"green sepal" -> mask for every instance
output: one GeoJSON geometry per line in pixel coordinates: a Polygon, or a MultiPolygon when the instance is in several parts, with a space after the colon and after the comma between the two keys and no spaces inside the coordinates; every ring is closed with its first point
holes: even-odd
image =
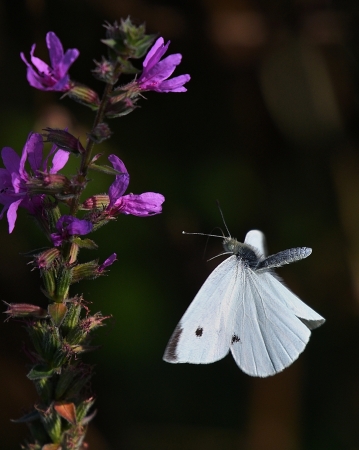
{"type": "Polygon", "coordinates": [[[51,402],[53,397],[53,381],[52,377],[47,377],[43,378],[44,377],[37,379],[33,380],[37,391],[43,403],[47,404],[51,402]]]}
{"type": "Polygon", "coordinates": [[[63,302],[67,297],[69,291],[69,287],[71,283],[71,269],[67,267],[62,266],[59,271],[57,279],[57,283],[55,297],[55,301],[59,303],[63,302]]]}
{"type": "Polygon", "coordinates": [[[55,277],[55,270],[50,268],[51,269],[48,269],[40,270],[41,275],[45,291],[46,291],[48,297],[52,299],[54,297],[55,293],[56,286],[55,277]]]}
{"type": "Polygon", "coordinates": [[[77,378],[69,387],[65,394],[66,399],[74,399],[79,397],[82,390],[87,383],[88,383],[92,376],[92,373],[88,373],[87,375],[83,374],[82,376],[77,378]]]}
{"type": "Polygon", "coordinates": [[[106,165],[102,166],[96,164],[90,163],[89,168],[89,169],[102,173],[110,175],[121,175],[124,174],[116,170],[112,167],[106,165]]]}
{"type": "Polygon", "coordinates": [[[61,328],[62,335],[66,337],[68,333],[75,329],[78,325],[81,311],[82,307],[80,303],[76,301],[71,301],[73,302],[68,302],[68,311],[62,323],[61,328]]]}
{"type": "Polygon", "coordinates": [[[51,377],[56,373],[56,369],[50,368],[46,365],[39,364],[35,366],[34,366],[27,375],[27,378],[31,380],[32,381],[51,377]]]}
{"type": "Polygon", "coordinates": [[[44,321],[38,321],[35,323],[31,323],[27,328],[30,338],[35,348],[42,360],[46,362],[50,367],[55,368],[57,367],[53,364],[53,358],[56,353],[61,349],[62,345],[57,329],[48,323],[44,321]]]}
{"type": "Polygon", "coordinates": [[[89,410],[93,405],[95,401],[93,398],[90,398],[84,401],[79,404],[76,410],[77,421],[80,422],[85,418],[89,410]]]}
{"type": "Polygon", "coordinates": [[[43,424],[53,443],[58,443],[61,439],[61,418],[51,406],[47,411],[40,411],[40,419],[43,424]]]}
{"type": "Polygon", "coordinates": [[[98,273],[97,271],[98,267],[98,260],[94,260],[89,262],[81,264],[76,265],[72,270],[72,272],[71,283],[75,283],[80,281],[84,279],[93,279],[100,275],[98,273]]]}
{"type": "Polygon", "coordinates": [[[87,249],[94,250],[98,248],[98,245],[92,240],[87,238],[83,239],[82,239],[79,237],[74,237],[72,240],[73,243],[77,244],[79,248],[83,248],[87,249]]]}
{"type": "Polygon", "coordinates": [[[73,382],[74,378],[80,373],[79,369],[73,366],[69,366],[63,370],[59,376],[56,386],[55,391],[55,398],[56,400],[60,400],[63,398],[66,391],[70,387],[73,382]]]}
{"type": "Polygon", "coordinates": [[[54,326],[59,327],[61,324],[67,312],[67,306],[63,303],[54,303],[49,305],[48,306],[48,313],[50,316],[54,325],[54,326]]]}
{"type": "Polygon", "coordinates": [[[137,74],[141,72],[140,70],[133,66],[133,64],[128,60],[119,56],[117,57],[117,61],[121,66],[121,73],[126,74],[137,74]]]}

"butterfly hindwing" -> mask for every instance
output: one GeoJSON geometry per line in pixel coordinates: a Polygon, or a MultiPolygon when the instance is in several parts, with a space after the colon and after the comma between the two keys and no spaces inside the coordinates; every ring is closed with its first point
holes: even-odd
{"type": "Polygon", "coordinates": [[[279,372],[291,364],[305,348],[311,334],[309,329],[282,302],[278,301],[274,292],[262,288],[261,278],[264,274],[257,274],[247,268],[245,279],[245,301],[239,303],[234,315],[234,330],[231,345],[231,351],[238,366],[246,373],[253,376],[266,377],[279,372]]]}
{"type": "Polygon", "coordinates": [[[325,322],[325,319],[302,301],[292,292],[277,278],[269,272],[267,272],[260,275],[261,279],[261,284],[266,291],[273,293],[277,300],[287,307],[289,311],[291,311],[298,317],[303,320],[306,325],[311,329],[317,328],[325,322]]]}

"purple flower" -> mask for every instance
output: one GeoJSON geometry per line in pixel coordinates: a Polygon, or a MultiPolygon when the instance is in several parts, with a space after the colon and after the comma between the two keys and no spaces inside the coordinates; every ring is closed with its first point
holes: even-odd
{"type": "Polygon", "coordinates": [[[118,254],[114,253],[108,257],[99,267],[98,265],[97,272],[100,274],[102,274],[108,266],[112,265],[117,259],[117,255],[118,254]]]}
{"type": "Polygon", "coordinates": [[[169,47],[170,41],[165,45],[162,37],[160,37],[149,51],[143,63],[143,71],[140,77],[138,78],[137,83],[142,91],[151,90],[158,92],[185,92],[188,90],[182,86],[190,80],[190,75],[188,74],[182,75],[169,79],[176,67],[181,62],[182,56],[181,54],[171,54],[161,61],[160,60],[169,47]]]}
{"type": "Polygon", "coordinates": [[[37,45],[33,44],[30,53],[31,64],[28,62],[23,53],[19,54],[27,66],[27,80],[31,86],[40,90],[49,91],[60,91],[62,92],[70,90],[70,80],[67,73],[70,67],[79,55],[79,51],[76,49],[69,49],[64,53],[63,47],[61,42],[54,32],[48,32],[46,36],[46,41],[50,56],[51,66],[47,65],[44,61],[34,56],[35,46],[37,45]]]}
{"type": "Polygon", "coordinates": [[[106,209],[107,216],[114,216],[121,213],[126,214],[130,214],[141,217],[144,217],[156,214],[161,213],[162,209],[162,204],[165,200],[164,196],[158,193],[148,192],[138,195],[133,194],[123,195],[127,188],[129,183],[129,175],[123,162],[115,155],[110,155],[108,158],[111,163],[116,170],[122,174],[116,175],[116,179],[110,187],[109,192],[109,204],[106,209]]]}
{"type": "Polygon", "coordinates": [[[73,216],[68,215],[64,215],[57,221],[56,226],[57,232],[51,234],[51,237],[55,246],[60,246],[64,241],[68,240],[70,236],[75,235],[85,235],[91,232],[93,228],[92,223],[86,220],[77,219],[73,216]]]}
{"type": "Polygon", "coordinates": [[[17,211],[19,206],[26,208],[33,215],[42,210],[43,195],[36,195],[30,196],[27,184],[32,175],[36,176],[38,171],[56,174],[58,170],[62,169],[66,163],[69,157],[69,153],[60,149],[56,151],[57,147],[53,147],[49,156],[54,154],[51,168],[47,170],[48,156],[43,162],[43,145],[42,136],[37,133],[30,133],[23,149],[21,157],[10,147],[3,147],[1,154],[5,168],[0,168],[0,202],[4,207],[0,214],[0,220],[6,211],[9,225],[9,233],[13,232],[17,216],[17,211]],[[25,169],[26,159],[29,162],[32,174],[29,174],[25,169]]]}

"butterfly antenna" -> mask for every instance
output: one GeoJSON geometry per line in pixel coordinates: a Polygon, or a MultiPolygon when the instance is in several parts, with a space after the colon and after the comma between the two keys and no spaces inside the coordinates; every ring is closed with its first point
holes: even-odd
{"type": "Polygon", "coordinates": [[[191,235],[200,235],[210,237],[217,237],[223,239],[223,236],[208,234],[196,232],[188,232],[182,231],[182,234],[191,235]]]}
{"type": "Polygon", "coordinates": [[[225,221],[223,213],[220,206],[219,200],[215,201],[217,202],[217,206],[221,215],[222,219],[223,222],[229,237],[231,237],[231,235],[225,221]]]}

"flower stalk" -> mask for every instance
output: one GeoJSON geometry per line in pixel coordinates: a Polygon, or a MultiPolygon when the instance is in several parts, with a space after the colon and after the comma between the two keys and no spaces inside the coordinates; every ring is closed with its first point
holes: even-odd
{"type": "Polygon", "coordinates": [[[115,252],[101,263],[96,258],[79,264],[78,256],[81,251],[95,251],[99,245],[87,235],[125,215],[147,217],[161,213],[164,196],[153,191],[140,194],[125,193],[129,185],[130,176],[123,161],[116,155],[108,155],[111,166],[100,164],[101,154],[93,155],[94,146],[113,135],[107,121],[136,110],[136,103],[144,91],[169,92],[185,92],[183,85],[189,81],[189,74],[169,79],[181,59],[181,55],[171,55],[160,61],[169,46],[160,37],[149,51],[155,36],[146,34],[144,25],[134,26],[129,18],[113,25],[106,24],[106,38],[102,42],[109,48],[107,57],[103,56],[93,72],[95,77],[106,83],[101,97],[90,88],[71,79],[67,72],[80,54],[77,49],[64,50],[60,40],[52,31],[46,37],[50,60],[50,66],[35,56],[35,43],[30,50],[30,63],[22,52],[21,57],[27,68],[27,79],[30,85],[38,90],[62,92],[69,98],[91,108],[96,114],[85,146],[68,130],[46,128],[43,134],[30,132],[20,157],[10,146],[3,148],[1,154],[5,168],[0,168],[0,202],[3,206],[0,220],[6,212],[10,234],[15,228],[18,207],[25,208],[41,227],[48,247],[32,252],[34,269],[39,270],[42,282],[41,291],[47,300],[47,308],[28,303],[6,303],[7,319],[23,320],[33,349],[28,352],[33,363],[26,377],[34,382],[39,399],[32,409],[15,422],[27,424],[31,435],[21,448],[25,450],[83,450],[87,448],[85,437],[88,425],[94,415],[91,409],[95,399],[87,393],[93,369],[81,359],[83,354],[96,348],[91,343],[94,333],[110,316],[104,316],[99,312],[91,313],[83,297],[70,294],[72,284],[103,276],[117,259],[115,252]],[[89,182],[87,176],[89,168],[114,178],[107,193],[99,193],[82,201],[81,198],[89,182]],[[141,75],[126,85],[118,85],[122,73],[141,74],[132,61],[143,57],[146,53],[141,75]],[[80,156],[80,164],[76,175],[71,178],[60,173],[72,155],[80,156]],[[44,142],[53,143],[48,157],[44,157],[44,142]]]}

